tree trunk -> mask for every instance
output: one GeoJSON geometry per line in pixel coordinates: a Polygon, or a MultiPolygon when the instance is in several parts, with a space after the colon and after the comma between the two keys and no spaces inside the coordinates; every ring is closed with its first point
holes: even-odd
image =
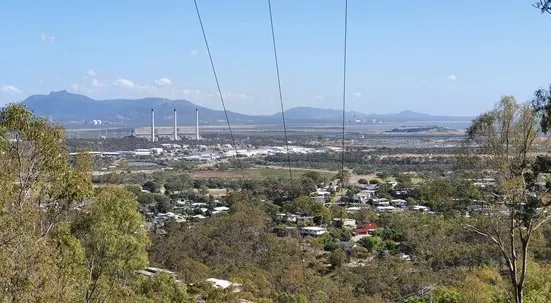
{"type": "Polygon", "coordinates": [[[524,290],[523,285],[516,285],[515,290],[515,303],[523,303],[523,292],[524,290]]]}

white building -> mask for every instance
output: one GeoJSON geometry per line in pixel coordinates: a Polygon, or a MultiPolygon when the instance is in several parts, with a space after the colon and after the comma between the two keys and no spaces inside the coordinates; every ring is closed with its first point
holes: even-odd
{"type": "Polygon", "coordinates": [[[408,204],[406,200],[400,199],[393,199],[392,201],[391,199],[391,204],[397,207],[398,207],[402,208],[407,207],[408,204]]]}
{"type": "Polygon", "coordinates": [[[327,231],[325,228],[312,226],[313,227],[305,227],[301,228],[300,233],[302,235],[316,236],[320,236],[326,233],[327,231]]]}
{"type": "Polygon", "coordinates": [[[376,190],[361,190],[361,191],[354,195],[353,198],[354,202],[361,203],[361,204],[365,204],[371,199],[375,197],[376,190]]]}
{"type": "Polygon", "coordinates": [[[151,153],[158,155],[163,153],[164,149],[162,148],[152,148],[150,149],[151,153]]]}
{"type": "Polygon", "coordinates": [[[412,205],[410,209],[414,211],[425,212],[429,212],[431,209],[429,207],[425,206],[417,205],[412,205]]]}
{"type": "Polygon", "coordinates": [[[210,278],[205,280],[210,283],[211,283],[214,288],[221,289],[225,289],[231,287],[233,288],[233,292],[237,292],[241,291],[240,286],[241,288],[242,284],[234,283],[230,281],[226,280],[218,279],[214,278],[210,278]]]}
{"type": "Polygon", "coordinates": [[[377,206],[376,208],[376,212],[381,213],[390,212],[394,212],[398,209],[396,207],[392,206],[377,206]]]}
{"type": "Polygon", "coordinates": [[[390,202],[385,198],[380,198],[376,199],[372,199],[372,205],[375,206],[389,206],[390,204],[390,202]]]}

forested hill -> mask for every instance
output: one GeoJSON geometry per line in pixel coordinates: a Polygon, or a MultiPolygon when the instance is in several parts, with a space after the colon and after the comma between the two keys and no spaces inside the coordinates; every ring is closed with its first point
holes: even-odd
{"type": "MultiPolygon", "coordinates": [[[[76,94],[65,91],[59,91],[44,95],[33,95],[21,102],[32,110],[36,115],[46,117],[60,123],[84,123],[94,120],[101,120],[105,123],[128,126],[149,125],[151,117],[150,109],[155,109],[156,124],[160,126],[168,126],[173,124],[173,109],[178,110],[178,123],[182,125],[194,125],[196,120],[195,111],[199,110],[200,124],[226,124],[226,118],[223,111],[206,108],[193,103],[187,100],[171,100],[162,98],[124,99],[96,100],[83,95],[76,94]]],[[[394,114],[367,114],[351,111],[346,114],[346,120],[364,123],[373,123],[373,120],[385,122],[424,121],[470,121],[469,117],[436,116],[407,110],[394,114]]],[[[338,123],[342,121],[342,110],[314,108],[310,107],[297,107],[286,110],[285,115],[290,124],[338,123]]],[[[270,115],[247,115],[229,111],[228,116],[232,124],[281,124],[281,113],[270,115]]]]}

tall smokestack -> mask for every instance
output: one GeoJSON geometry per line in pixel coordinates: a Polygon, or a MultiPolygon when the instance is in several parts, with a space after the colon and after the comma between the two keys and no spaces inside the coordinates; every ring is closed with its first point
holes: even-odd
{"type": "Polygon", "coordinates": [[[155,116],[154,109],[151,109],[151,141],[154,142],[155,140],[155,116]]]}
{"type": "Polygon", "coordinates": [[[177,125],[177,111],[178,110],[174,109],[174,130],[173,130],[174,132],[173,137],[174,141],[177,141],[178,140],[177,125]]]}
{"type": "Polygon", "coordinates": [[[199,112],[197,108],[196,110],[196,140],[200,140],[199,129],[199,112]]]}

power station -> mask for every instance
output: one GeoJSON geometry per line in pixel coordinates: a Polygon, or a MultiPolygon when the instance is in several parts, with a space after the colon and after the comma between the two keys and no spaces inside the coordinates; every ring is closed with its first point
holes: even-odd
{"type": "MultiPolygon", "coordinates": [[[[175,141],[180,140],[178,124],[178,114],[177,109],[173,109],[173,125],[171,131],[166,127],[162,127],[156,128],[155,119],[155,109],[151,108],[151,119],[150,134],[146,135],[147,131],[141,135],[143,137],[147,137],[153,142],[155,142],[162,138],[169,139],[175,141]]],[[[195,119],[196,120],[195,127],[195,133],[194,137],[191,132],[188,136],[196,140],[200,140],[202,139],[199,132],[199,110],[200,109],[196,108],[196,112],[195,119]]],[[[194,131],[188,128],[187,132],[188,131],[194,131]]],[[[137,129],[135,131],[135,135],[140,136],[136,133],[137,129]]]]}
{"type": "Polygon", "coordinates": [[[155,114],[154,109],[151,109],[151,141],[154,142],[155,140],[155,114]]]}
{"type": "Polygon", "coordinates": [[[177,111],[175,108],[173,113],[174,119],[174,123],[173,136],[173,140],[176,141],[178,140],[178,134],[177,117],[177,111]]]}
{"type": "Polygon", "coordinates": [[[196,110],[196,140],[200,140],[199,129],[199,112],[197,108],[196,110]]]}

